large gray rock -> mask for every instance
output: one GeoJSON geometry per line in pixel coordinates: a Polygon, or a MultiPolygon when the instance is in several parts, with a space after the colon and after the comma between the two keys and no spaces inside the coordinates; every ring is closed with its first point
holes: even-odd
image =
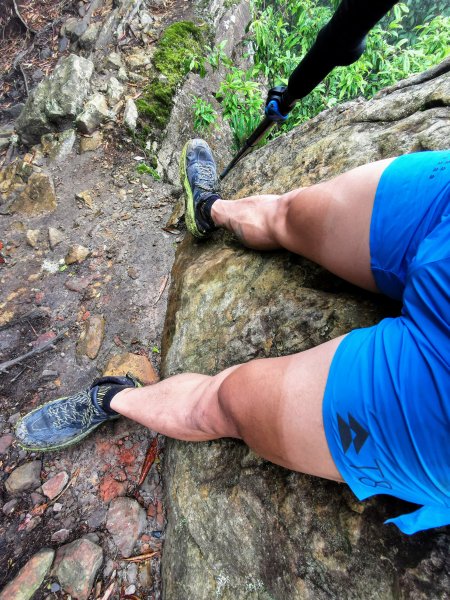
{"type": "Polygon", "coordinates": [[[72,54],[66,58],[62,59],[51,75],[43,80],[30,95],[16,123],[16,128],[23,142],[27,144],[38,143],[42,135],[50,132],[67,123],[72,123],[75,118],[82,110],[84,102],[90,90],[90,81],[95,67],[91,61],[72,54]]]}
{"type": "MultiPolygon", "coordinates": [[[[167,440],[164,469],[168,511],[168,526],[163,559],[164,599],[278,600],[342,598],[352,599],[443,598],[448,592],[448,562],[449,532],[442,529],[427,531],[408,538],[383,520],[414,508],[388,496],[358,503],[347,486],[288,471],[261,460],[239,442],[228,440],[196,444],[167,440]]],[[[199,243],[187,236],[178,251],[173,271],[163,344],[163,377],[190,370],[211,374],[233,364],[257,357],[278,356],[300,351],[355,328],[372,324],[388,313],[399,310],[379,297],[360,292],[305,260],[286,252],[260,253],[244,249],[229,234],[218,232],[209,242],[199,243]]],[[[383,92],[371,101],[355,101],[332,109],[247,157],[224,182],[222,194],[229,199],[256,193],[278,193],[319,181],[366,162],[413,151],[445,148],[450,138],[450,74],[442,69],[383,92]]]]}
{"type": "MultiPolygon", "coordinates": [[[[185,83],[175,96],[171,118],[157,152],[157,157],[162,169],[169,180],[178,185],[179,180],[179,161],[181,152],[185,142],[190,138],[201,137],[205,139],[212,149],[217,161],[219,170],[222,170],[232,157],[233,137],[228,121],[221,118],[220,105],[214,97],[226,72],[222,66],[219,70],[209,72],[207,77],[202,78],[197,74],[190,74],[185,83]],[[193,98],[198,96],[211,103],[218,116],[217,125],[200,133],[193,128],[193,98]]],[[[215,36],[214,44],[217,45],[226,40],[224,50],[229,57],[243,39],[250,19],[249,3],[245,0],[240,0],[227,9],[228,3],[219,0],[208,3],[208,13],[203,16],[212,20],[215,36]]]]}
{"type": "Polygon", "coordinates": [[[77,125],[80,131],[85,134],[91,134],[103,123],[112,117],[112,113],[109,109],[104,95],[100,93],[96,93],[87,102],[82,113],[77,117],[77,125]]]}

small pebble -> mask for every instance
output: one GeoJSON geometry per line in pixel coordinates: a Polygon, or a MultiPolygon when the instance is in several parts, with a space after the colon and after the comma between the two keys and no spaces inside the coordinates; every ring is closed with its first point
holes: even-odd
{"type": "Polygon", "coordinates": [[[67,529],[63,528],[53,533],[50,540],[58,543],[63,543],[68,539],[70,535],[70,531],[67,529]]]}
{"type": "Polygon", "coordinates": [[[125,589],[125,595],[130,595],[134,594],[136,590],[136,586],[133,584],[129,586],[125,589]]]}
{"type": "Polygon", "coordinates": [[[162,532],[160,531],[153,531],[152,530],[151,535],[154,537],[158,539],[161,538],[162,534],[162,532]]]}
{"type": "Polygon", "coordinates": [[[56,502],[53,506],[53,511],[55,512],[59,512],[61,511],[63,507],[61,503],[56,502]]]}
{"type": "Polygon", "coordinates": [[[52,583],[50,589],[51,592],[54,593],[59,592],[61,588],[59,584],[55,583],[52,583]]]}
{"type": "Polygon", "coordinates": [[[8,418],[8,423],[15,425],[19,419],[20,417],[20,412],[16,412],[18,413],[15,413],[8,418]]]}
{"type": "Polygon", "coordinates": [[[18,503],[18,499],[13,499],[6,503],[5,503],[2,509],[3,513],[7,516],[11,515],[14,511],[18,503]]]}

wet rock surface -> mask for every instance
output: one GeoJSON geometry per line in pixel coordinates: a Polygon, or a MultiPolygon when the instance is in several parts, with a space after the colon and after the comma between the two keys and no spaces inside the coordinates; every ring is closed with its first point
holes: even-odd
{"type": "MultiPolygon", "coordinates": [[[[378,598],[418,597],[440,598],[446,594],[449,534],[445,527],[408,537],[382,522],[388,517],[411,511],[416,507],[385,496],[358,503],[346,486],[281,469],[257,457],[242,443],[229,440],[196,444],[167,440],[164,466],[168,505],[168,526],[163,558],[164,598],[224,599],[378,598]]],[[[178,250],[174,266],[163,344],[163,377],[186,371],[215,373],[224,368],[253,358],[285,355],[309,348],[357,327],[369,326],[388,314],[398,314],[399,307],[355,289],[303,259],[285,252],[260,253],[243,249],[229,234],[218,232],[205,244],[186,237],[178,250]]],[[[440,71],[416,84],[415,79],[385,91],[369,102],[357,101],[332,109],[245,158],[223,182],[222,191],[226,198],[237,198],[259,193],[279,193],[322,180],[366,162],[413,151],[446,148],[450,134],[450,74],[440,71]]]]}

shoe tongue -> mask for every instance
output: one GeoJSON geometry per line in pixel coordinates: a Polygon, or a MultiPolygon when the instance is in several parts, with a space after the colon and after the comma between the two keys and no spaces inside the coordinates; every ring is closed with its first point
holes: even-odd
{"type": "Polygon", "coordinates": [[[111,388],[111,385],[104,384],[102,385],[97,385],[93,386],[90,390],[90,394],[91,400],[94,406],[98,409],[103,410],[103,401],[106,394],[111,388]]]}

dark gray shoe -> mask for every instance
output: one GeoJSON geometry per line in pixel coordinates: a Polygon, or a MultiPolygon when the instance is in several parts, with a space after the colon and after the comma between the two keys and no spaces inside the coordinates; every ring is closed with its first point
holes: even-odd
{"type": "Polygon", "coordinates": [[[140,383],[128,375],[124,377],[105,377],[95,380],[89,388],[74,395],[53,400],[33,410],[18,421],[15,432],[19,445],[26,450],[37,451],[48,451],[61,449],[79,442],[97,428],[103,422],[118,418],[119,414],[105,412],[102,407],[101,400],[109,389],[114,386],[140,387],[140,383]]]}
{"type": "Polygon", "coordinates": [[[216,165],[211,150],[206,142],[200,139],[189,140],[181,153],[180,170],[181,182],[185,191],[185,219],[187,228],[195,237],[202,238],[206,236],[216,228],[213,222],[202,210],[206,201],[213,195],[217,197],[218,183],[216,165]]]}

